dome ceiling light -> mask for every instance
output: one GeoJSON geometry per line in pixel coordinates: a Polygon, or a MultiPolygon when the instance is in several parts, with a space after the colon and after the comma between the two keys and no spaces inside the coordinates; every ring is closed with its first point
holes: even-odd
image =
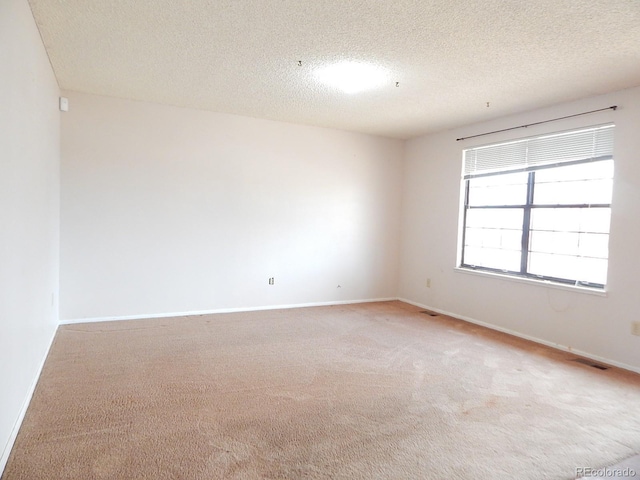
{"type": "Polygon", "coordinates": [[[387,84],[393,84],[390,80],[390,72],[384,68],[374,64],[352,61],[341,61],[341,62],[321,67],[314,71],[314,75],[317,80],[324,84],[342,91],[347,94],[353,94],[377,88],[387,84]]]}

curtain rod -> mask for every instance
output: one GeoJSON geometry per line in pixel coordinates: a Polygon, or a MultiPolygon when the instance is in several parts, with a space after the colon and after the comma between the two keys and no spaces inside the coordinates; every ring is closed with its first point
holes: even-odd
{"type": "Polygon", "coordinates": [[[611,109],[615,111],[618,107],[615,105],[609,107],[576,114],[566,116],[538,122],[518,126],[504,129],[470,136],[466,137],[457,138],[456,141],[460,141],[472,138],[508,131],[521,128],[528,128],[526,127],[542,124],[560,120],[574,117],[603,111],[611,109]]]}

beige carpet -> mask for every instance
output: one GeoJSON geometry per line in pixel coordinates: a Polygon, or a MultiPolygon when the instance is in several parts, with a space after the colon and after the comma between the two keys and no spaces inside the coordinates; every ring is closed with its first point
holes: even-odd
{"type": "Polygon", "coordinates": [[[617,369],[599,370],[573,362],[570,355],[444,317],[430,317],[401,302],[382,303],[66,326],[60,328],[2,479],[312,479],[575,479],[576,467],[603,467],[640,452],[640,377],[617,369]]]}

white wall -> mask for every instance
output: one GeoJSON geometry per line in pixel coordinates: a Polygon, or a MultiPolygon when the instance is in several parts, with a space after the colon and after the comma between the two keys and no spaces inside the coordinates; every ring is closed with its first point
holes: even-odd
{"type": "Polygon", "coordinates": [[[640,229],[640,87],[445,132],[414,139],[406,144],[399,293],[401,297],[416,303],[558,345],[578,350],[603,359],[640,370],[640,337],[631,335],[631,322],[640,320],[640,296],[638,292],[640,229]],[[608,281],[606,297],[454,271],[457,247],[462,149],[477,145],[600,123],[615,122],[615,174],[610,237],[610,255],[608,281]],[[457,138],[611,106],[618,105],[619,109],[473,139],[457,142],[457,138]],[[431,288],[426,287],[426,278],[431,278],[431,288]]]}
{"type": "Polygon", "coordinates": [[[62,119],[61,320],[127,317],[228,309],[396,297],[403,142],[332,130],[69,92],[70,110],[62,119]],[[275,276],[275,285],[269,287],[267,278],[275,276]]]}
{"type": "Polygon", "coordinates": [[[0,455],[0,473],[4,467],[19,424],[57,326],[59,207],[59,136],[58,87],[30,10],[26,0],[3,0],[0,4],[0,455]]]}

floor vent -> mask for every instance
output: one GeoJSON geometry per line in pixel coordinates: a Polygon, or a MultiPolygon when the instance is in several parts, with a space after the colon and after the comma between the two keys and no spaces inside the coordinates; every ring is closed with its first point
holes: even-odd
{"type": "Polygon", "coordinates": [[[419,313],[421,313],[426,314],[433,317],[439,316],[439,314],[435,312],[427,310],[424,310],[419,313]]]}
{"type": "Polygon", "coordinates": [[[574,359],[571,361],[578,363],[591,367],[601,370],[605,370],[609,369],[609,367],[605,365],[600,364],[588,359],[580,358],[576,358],[578,359],[574,359]]]}

